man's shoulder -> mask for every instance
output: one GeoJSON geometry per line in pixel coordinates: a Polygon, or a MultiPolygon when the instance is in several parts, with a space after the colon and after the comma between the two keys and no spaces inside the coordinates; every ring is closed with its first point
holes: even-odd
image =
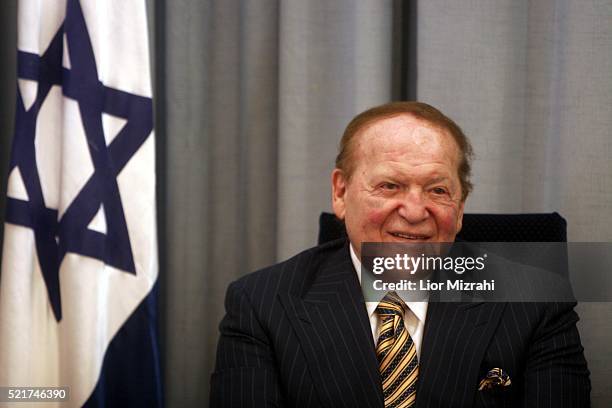
{"type": "Polygon", "coordinates": [[[278,263],[250,273],[233,282],[231,286],[238,288],[251,295],[266,296],[271,296],[279,292],[289,292],[298,295],[307,289],[315,278],[319,270],[331,263],[338,262],[344,262],[350,259],[347,240],[343,238],[319,245],[305,250],[284,261],[278,263]]]}

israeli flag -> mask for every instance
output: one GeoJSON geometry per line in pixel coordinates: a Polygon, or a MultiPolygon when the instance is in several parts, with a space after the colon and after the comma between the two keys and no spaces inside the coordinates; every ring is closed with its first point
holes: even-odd
{"type": "Polygon", "coordinates": [[[0,289],[0,387],[69,387],[69,401],[43,404],[47,407],[115,406],[154,407],[162,405],[156,318],[156,301],[158,269],[155,192],[155,143],[153,129],[153,111],[145,0],[20,0],[18,6],[18,79],[16,123],[8,181],[0,289]]]}

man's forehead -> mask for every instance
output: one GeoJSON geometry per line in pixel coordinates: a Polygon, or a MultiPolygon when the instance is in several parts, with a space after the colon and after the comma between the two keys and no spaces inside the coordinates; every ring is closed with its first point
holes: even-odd
{"type": "Polygon", "coordinates": [[[356,134],[355,147],[364,154],[368,155],[376,151],[380,152],[386,150],[393,151],[397,149],[407,149],[408,151],[413,147],[436,149],[437,148],[452,149],[459,154],[459,148],[453,137],[448,130],[423,119],[414,116],[410,114],[401,114],[388,117],[382,117],[368,124],[356,134]]]}
{"type": "Polygon", "coordinates": [[[401,128],[405,126],[418,126],[442,130],[441,126],[428,120],[417,116],[411,113],[406,112],[404,113],[400,113],[374,118],[365,125],[360,131],[360,133],[365,132],[373,127],[379,127],[382,125],[388,125],[386,126],[401,128]]]}

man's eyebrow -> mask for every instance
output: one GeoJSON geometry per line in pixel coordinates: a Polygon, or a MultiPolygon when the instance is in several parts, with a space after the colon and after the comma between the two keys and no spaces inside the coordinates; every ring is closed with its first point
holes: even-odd
{"type": "Polygon", "coordinates": [[[429,184],[437,183],[443,181],[448,181],[449,179],[448,177],[444,176],[439,176],[429,180],[428,181],[429,184]]]}

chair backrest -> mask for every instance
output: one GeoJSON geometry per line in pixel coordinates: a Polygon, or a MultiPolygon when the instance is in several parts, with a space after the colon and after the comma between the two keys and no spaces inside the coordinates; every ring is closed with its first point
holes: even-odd
{"type": "Polygon", "coordinates": [[[566,220],[554,211],[553,213],[515,214],[465,214],[463,220],[463,227],[457,237],[462,240],[472,242],[567,242],[567,236],[566,232],[567,226],[566,220]]]}
{"type": "MultiPolygon", "coordinates": [[[[463,228],[457,236],[457,240],[471,242],[567,242],[566,220],[557,213],[526,214],[464,214],[463,223],[463,228]]],[[[536,267],[550,268],[552,264],[563,276],[567,276],[567,253],[565,249],[561,254],[558,246],[553,245],[531,246],[527,251],[523,248],[520,253],[520,261],[536,267]]],[[[346,232],[343,222],[336,218],[334,214],[322,213],[319,220],[319,244],[346,236],[346,232]]]]}
{"type": "MultiPolygon", "coordinates": [[[[565,219],[557,213],[524,214],[465,214],[463,220],[463,227],[457,238],[464,241],[475,242],[567,242],[566,230],[567,226],[565,219]]],[[[346,236],[346,232],[343,222],[336,218],[334,214],[324,213],[320,214],[318,244],[346,236]]]]}

